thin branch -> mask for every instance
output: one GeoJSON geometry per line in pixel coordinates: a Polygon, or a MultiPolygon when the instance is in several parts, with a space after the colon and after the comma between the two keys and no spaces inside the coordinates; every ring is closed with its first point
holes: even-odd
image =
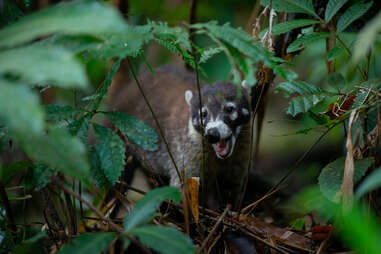
{"type": "Polygon", "coordinates": [[[280,186],[294,171],[299,165],[311,152],[316,146],[323,138],[327,134],[337,125],[333,125],[329,128],[321,135],[319,137],[309,148],[295,163],[292,168],[288,170],[288,171],[284,176],[269,192],[272,191],[280,186]]]}
{"type": "Polygon", "coordinates": [[[256,201],[247,206],[240,211],[243,215],[244,214],[252,207],[255,207],[256,206],[264,200],[276,193],[281,189],[279,189],[277,188],[270,192],[271,193],[266,194],[262,197],[256,201]]]}
{"type": "Polygon", "coordinates": [[[166,147],[168,153],[170,157],[172,163],[175,168],[176,171],[179,178],[180,180],[181,178],[180,172],[177,166],[174,158],[172,152],[171,154],[170,148],[166,139],[164,133],[154,112],[147,98],[146,97],[142,87],[137,77],[129,58],[127,58],[127,62],[128,62],[130,68],[130,72],[131,72],[133,76],[140,91],[140,92],[144,99],[150,111],[157,126],[161,137],[166,147]]]}
{"type": "Polygon", "coordinates": [[[81,197],[78,193],[75,192],[70,188],[65,185],[56,177],[52,175],[50,178],[51,178],[52,182],[56,185],[66,193],[72,196],[78,200],[82,202],[87,206],[98,216],[103,220],[108,222],[111,228],[115,231],[119,233],[123,233],[123,229],[117,225],[110,219],[106,217],[94,206],[89,202],[81,197]]]}
{"type": "Polygon", "coordinates": [[[209,233],[208,235],[203,242],[197,253],[202,253],[202,252],[205,248],[210,239],[215,232],[218,227],[221,223],[229,210],[231,209],[231,205],[229,204],[228,204],[224,211],[219,217],[217,221],[212,229],[209,233]]]}
{"type": "MultiPolygon", "coordinates": [[[[201,182],[202,198],[202,202],[206,201],[205,200],[205,181],[206,183],[205,175],[206,165],[205,142],[205,138],[204,134],[205,130],[204,122],[202,116],[202,98],[200,82],[199,78],[198,65],[198,61],[195,52],[195,50],[192,51],[194,52],[193,57],[195,65],[195,70],[197,86],[199,102],[199,112],[201,127],[202,132],[201,139],[201,147],[202,157],[201,178],[201,182]]],[[[194,47],[191,48],[194,49],[194,47]]]]}
{"type": "MultiPolygon", "coordinates": [[[[352,54],[349,48],[345,43],[340,37],[340,36],[336,34],[336,37],[338,40],[342,45],[349,55],[350,56],[352,56],[352,54]]],[[[366,80],[366,76],[364,72],[362,71],[358,65],[356,65],[356,69],[359,71],[362,76],[363,79],[366,80]]]]}
{"type": "MultiPolygon", "coordinates": [[[[251,169],[253,165],[254,152],[253,150],[254,144],[253,146],[254,138],[254,125],[255,117],[258,111],[260,103],[261,103],[266,84],[262,84],[261,92],[257,101],[251,121],[250,128],[251,128],[250,139],[249,154],[250,152],[249,162],[246,174],[244,181],[243,188],[241,193],[239,202],[238,211],[240,211],[247,188],[248,180],[251,169]]],[[[240,212],[237,213],[237,214],[238,218],[240,212]]]]}

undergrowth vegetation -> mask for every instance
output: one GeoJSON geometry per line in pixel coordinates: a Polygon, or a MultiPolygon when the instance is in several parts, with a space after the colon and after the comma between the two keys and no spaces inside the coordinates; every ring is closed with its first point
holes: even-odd
{"type": "MultiPolygon", "coordinates": [[[[304,13],[305,17],[275,24],[275,20],[255,38],[241,29],[213,21],[173,27],[164,22],[147,21],[145,25],[129,25],[117,11],[109,5],[96,1],[83,0],[64,3],[12,20],[0,30],[0,143],[19,147],[25,155],[25,159],[0,167],[1,213],[1,252],[26,253],[45,250],[40,245],[43,240],[45,246],[59,248],[59,253],[87,252],[100,253],[118,240],[122,240],[121,251],[127,249],[132,242],[145,251],[149,247],[160,253],[195,253],[196,247],[191,238],[174,227],[153,224],[157,209],[164,200],[180,203],[182,195],[175,187],[163,187],[151,191],[135,204],[133,210],[125,217],[121,227],[97,212],[100,196],[113,188],[124,171],[126,162],[124,141],[113,131],[95,120],[100,114],[118,128],[123,136],[143,149],[153,151],[157,149],[158,134],[149,126],[132,115],[116,111],[108,112],[101,108],[113,79],[123,59],[141,58],[153,72],[145,57],[145,46],[149,43],[156,43],[182,58],[187,65],[206,76],[206,72],[199,66],[218,54],[225,54],[231,66],[230,74],[232,82],[239,85],[244,79],[249,88],[255,89],[258,79],[256,64],[262,63],[283,80],[274,90],[290,98],[287,113],[294,117],[302,115],[311,118],[314,124],[299,130],[296,134],[304,135],[316,130],[323,131],[323,136],[339,125],[346,131],[346,155],[323,167],[318,179],[320,190],[314,189],[303,192],[295,200],[300,213],[316,211],[337,227],[337,231],[347,245],[364,253],[378,253],[380,225],[370,208],[375,207],[374,192],[381,184],[378,154],[380,121],[379,96],[380,86],[376,73],[371,71],[375,62],[377,48],[373,47],[373,42],[378,42],[378,33],[381,28],[380,14],[367,23],[356,38],[346,36],[347,28],[370,9],[373,2],[329,0],[322,13],[317,13],[311,0],[261,1],[270,13],[304,13]],[[56,225],[53,214],[44,214],[48,226],[36,231],[36,225],[23,225],[16,223],[10,203],[29,199],[36,190],[44,194],[47,189],[55,191],[55,209],[64,214],[66,226],[56,225]],[[320,87],[307,80],[299,80],[297,74],[290,69],[292,56],[318,42],[326,43],[326,84],[320,87]],[[51,87],[60,87],[73,95],[73,105],[42,105],[39,94],[51,87]],[[105,79],[92,90],[85,65],[93,59],[100,59],[111,62],[105,79]],[[300,36],[287,47],[285,55],[290,57],[277,56],[272,52],[271,37],[289,32],[294,29],[301,29],[300,36]],[[109,231],[83,233],[78,224],[85,220],[83,213],[95,215],[109,225],[109,231]],[[189,37],[189,28],[194,34],[208,37],[211,46],[203,48],[193,43],[189,37]],[[14,185],[13,178],[21,173],[25,175],[23,185],[14,185]],[[89,130],[93,130],[98,141],[94,145],[88,142],[89,130]],[[64,227],[70,233],[60,232],[64,227]]],[[[129,71],[134,72],[132,64],[129,71]]]]}

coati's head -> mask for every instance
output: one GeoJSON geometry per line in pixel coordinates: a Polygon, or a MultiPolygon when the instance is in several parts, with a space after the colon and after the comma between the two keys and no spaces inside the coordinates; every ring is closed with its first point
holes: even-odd
{"type": "Polygon", "coordinates": [[[200,109],[199,96],[197,95],[193,96],[193,93],[189,90],[185,92],[185,97],[186,101],[190,107],[190,128],[194,128],[199,133],[204,135],[209,144],[211,144],[218,158],[224,159],[232,155],[237,138],[241,130],[241,127],[249,122],[250,116],[250,110],[247,93],[244,89],[240,89],[235,85],[231,83],[218,82],[211,85],[205,85],[201,91],[201,99],[202,103],[200,115],[200,109]],[[201,120],[202,119],[204,130],[202,129],[201,120]]]}

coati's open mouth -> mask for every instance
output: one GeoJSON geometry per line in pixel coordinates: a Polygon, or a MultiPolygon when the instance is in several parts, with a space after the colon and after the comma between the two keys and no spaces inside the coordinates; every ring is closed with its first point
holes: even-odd
{"type": "Polygon", "coordinates": [[[234,138],[235,137],[231,136],[230,137],[223,139],[222,138],[219,142],[212,144],[213,148],[216,153],[217,157],[221,159],[224,159],[228,157],[232,154],[232,152],[234,145],[232,138],[234,138]]]}

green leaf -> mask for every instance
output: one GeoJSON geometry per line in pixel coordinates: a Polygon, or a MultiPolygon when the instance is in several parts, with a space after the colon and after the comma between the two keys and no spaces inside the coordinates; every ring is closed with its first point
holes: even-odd
{"type": "Polygon", "coordinates": [[[208,60],[221,52],[223,52],[224,48],[222,47],[211,47],[211,48],[204,50],[201,55],[199,60],[199,64],[207,62],[208,60]]]}
{"type": "Polygon", "coordinates": [[[196,249],[195,248],[190,238],[175,229],[170,227],[158,226],[142,226],[130,230],[127,232],[137,237],[138,237],[141,242],[156,251],[163,254],[176,254],[180,253],[185,254],[189,253],[190,254],[194,253],[196,249]]]}
{"type": "Polygon", "coordinates": [[[28,167],[32,167],[33,165],[33,163],[29,161],[21,160],[22,161],[18,161],[6,166],[1,167],[0,170],[0,180],[3,185],[6,185],[15,175],[23,170],[28,167]]]}
{"type": "Polygon", "coordinates": [[[39,190],[41,189],[51,182],[50,178],[49,177],[53,172],[54,174],[54,170],[53,170],[42,163],[36,163],[35,167],[31,168],[27,173],[27,177],[25,179],[25,188],[30,190],[34,189],[39,190]]]}
{"type": "Polygon", "coordinates": [[[212,40],[218,40],[222,42],[230,45],[243,54],[249,56],[255,63],[263,59],[267,65],[271,62],[273,62],[272,53],[267,50],[263,46],[260,42],[254,42],[252,37],[240,28],[239,29],[231,27],[229,23],[222,25],[218,25],[216,21],[212,21],[207,23],[199,23],[191,26],[193,28],[198,29],[201,31],[205,30],[205,34],[212,38],[212,40]]]}
{"type": "Polygon", "coordinates": [[[113,57],[118,57],[122,59],[128,56],[136,57],[139,53],[142,48],[143,44],[153,38],[153,33],[147,33],[145,34],[134,32],[134,29],[128,28],[125,32],[121,33],[110,33],[100,36],[99,37],[105,41],[99,44],[95,47],[87,49],[91,57],[97,58],[110,59],[113,57]]]}
{"type": "Polygon", "coordinates": [[[33,45],[29,46],[23,47],[2,51],[0,53],[0,73],[5,74],[10,73],[14,75],[19,76],[25,81],[34,85],[46,85],[46,84],[64,87],[86,87],[88,83],[86,72],[80,61],[76,58],[74,54],[62,48],[54,47],[46,47],[38,45],[33,45]]]}
{"type": "Polygon", "coordinates": [[[275,91],[279,92],[280,91],[284,93],[286,98],[295,93],[299,94],[291,100],[287,113],[293,116],[297,115],[298,113],[302,113],[306,112],[315,105],[321,101],[325,98],[324,91],[320,88],[302,81],[293,81],[289,82],[284,82],[280,84],[276,87],[275,91]]]}
{"type": "MultiPolygon", "coordinates": [[[[273,35],[277,35],[288,32],[289,31],[298,28],[308,26],[314,24],[321,23],[320,21],[309,19],[299,19],[295,20],[292,20],[284,22],[277,24],[272,27],[272,33],[273,35]]],[[[264,33],[268,31],[268,28],[266,28],[258,35],[261,37],[263,37],[264,33]]]]}
{"type": "Polygon", "coordinates": [[[110,70],[107,74],[104,82],[99,93],[99,97],[98,95],[95,95],[94,103],[92,109],[92,111],[96,111],[98,108],[103,98],[107,92],[109,86],[111,85],[112,79],[118,70],[120,66],[121,60],[119,57],[118,59],[116,59],[112,65],[110,70]]]}
{"type": "Polygon", "coordinates": [[[23,133],[37,134],[43,132],[44,124],[44,112],[39,103],[39,98],[29,88],[19,84],[12,83],[0,78],[0,116],[4,121],[4,123],[11,129],[23,133]]]}
{"type": "Polygon", "coordinates": [[[117,181],[124,169],[125,161],[125,147],[123,142],[117,134],[110,129],[103,126],[97,124],[93,124],[94,131],[98,138],[96,146],[96,150],[101,161],[101,167],[105,175],[109,181],[113,184],[117,181]]]}
{"type": "Polygon", "coordinates": [[[329,33],[319,32],[313,32],[315,33],[307,34],[306,34],[300,37],[289,45],[287,49],[287,53],[289,53],[297,51],[307,47],[314,43],[327,38],[331,36],[330,35],[329,33]]]}
{"type": "Polygon", "coordinates": [[[261,0],[261,4],[264,6],[269,6],[271,2],[271,8],[277,11],[282,12],[288,12],[305,13],[313,16],[317,18],[318,18],[318,16],[315,12],[313,6],[312,0],[261,0]]]}
{"type": "Polygon", "coordinates": [[[363,1],[359,1],[353,5],[347,10],[345,12],[339,19],[337,25],[337,31],[339,32],[343,32],[351,23],[359,18],[365,14],[369,9],[372,6],[373,2],[365,3],[363,1]]]}
{"type": "Polygon", "coordinates": [[[78,179],[86,180],[89,172],[89,165],[86,157],[85,148],[78,138],[72,136],[64,129],[55,128],[49,127],[47,135],[32,135],[29,133],[13,133],[13,135],[21,144],[28,156],[36,160],[44,163],[53,169],[61,171],[70,175],[78,179]]]}
{"type": "Polygon", "coordinates": [[[327,60],[329,61],[333,60],[339,56],[344,52],[345,52],[344,48],[337,46],[333,48],[327,53],[327,60]]]}
{"type": "Polygon", "coordinates": [[[148,125],[142,121],[135,117],[126,113],[116,111],[112,112],[105,113],[110,119],[115,126],[117,128],[127,137],[137,145],[141,147],[146,150],[153,151],[157,150],[159,147],[154,143],[158,143],[158,136],[156,132],[148,125]]]}
{"type": "MultiPolygon", "coordinates": [[[[324,196],[333,201],[337,193],[340,189],[342,183],[344,171],[345,163],[345,157],[341,157],[336,160],[330,163],[323,168],[318,178],[319,184],[320,189],[324,196]]],[[[365,174],[367,170],[372,164],[375,161],[371,158],[365,158],[360,160],[355,160],[354,167],[355,168],[353,181],[355,185],[365,174]]]]}
{"type": "Polygon", "coordinates": [[[288,81],[292,81],[296,79],[298,76],[295,72],[289,69],[285,69],[284,67],[280,65],[277,65],[273,67],[274,74],[278,75],[284,79],[288,81]]]}
{"type": "Polygon", "coordinates": [[[59,250],[58,254],[62,254],[85,253],[90,253],[94,254],[98,253],[102,253],[116,236],[115,232],[100,232],[96,233],[89,233],[81,234],[73,239],[73,244],[66,244],[59,250]]]}
{"type": "Polygon", "coordinates": [[[177,187],[165,187],[157,188],[149,192],[140,200],[136,203],[133,210],[126,218],[124,223],[124,227],[126,231],[127,231],[147,222],[152,219],[153,214],[162,201],[167,200],[172,200],[177,203],[181,200],[181,195],[177,187]]]}
{"type": "Polygon", "coordinates": [[[283,94],[287,97],[295,93],[302,95],[306,95],[318,93],[322,92],[322,89],[306,82],[302,81],[294,81],[290,82],[283,82],[276,87],[275,91],[285,93],[283,94]]]}
{"type": "Polygon", "coordinates": [[[46,252],[45,251],[43,247],[43,243],[40,241],[44,238],[47,237],[46,232],[40,232],[34,236],[24,241],[20,244],[17,245],[12,251],[13,254],[27,254],[32,253],[36,254],[41,253],[41,254],[46,252]]]}
{"type": "Polygon", "coordinates": [[[123,32],[126,26],[122,17],[115,9],[108,5],[104,5],[97,1],[75,1],[67,3],[62,3],[24,17],[17,22],[4,28],[0,33],[0,47],[12,47],[32,40],[38,37],[46,36],[55,33],[60,33],[72,35],[81,34],[93,34],[113,32],[123,32]]]}
{"type": "Polygon", "coordinates": [[[380,187],[381,185],[381,167],[378,168],[378,169],[374,171],[365,178],[359,186],[356,191],[355,195],[357,199],[361,198],[363,195],[368,193],[380,187]]]}
{"type": "Polygon", "coordinates": [[[104,172],[101,167],[101,161],[97,152],[95,149],[96,148],[91,148],[89,152],[89,157],[91,168],[91,172],[97,186],[100,187],[109,188],[111,185],[110,181],[107,178],[104,172]]]}
{"type": "MultiPolygon", "coordinates": [[[[159,22],[149,21],[147,25],[147,26],[152,27],[152,33],[153,33],[161,39],[165,40],[168,39],[174,42],[174,44],[178,45],[182,45],[186,51],[191,51],[191,43],[189,39],[189,34],[187,30],[182,28],[178,26],[174,27],[169,27],[167,23],[165,22],[159,22]]],[[[143,33],[147,33],[144,30],[146,28],[142,27],[143,28],[143,33]]]]}
{"type": "Polygon", "coordinates": [[[92,115],[90,114],[85,114],[76,120],[72,121],[68,126],[68,128],[71,134],[80,138],[80,139],[83,143],[85,145],[88,137],[88,133],[91,117],[92,119],[92,115]]]}
{"type": "Polygon", "coordinates": [[[93,50],[100,46],[102,42],[104,41],[99,38],[87,35],[68,35],[56,34],[46,39],[36,42],[35,44],[47,47],[55,46],[59,46],[67,49],[71,52],[76,54],[82,52],[89,50],[93,50]]]}
{"type": "Polygon", "coordinates": [[[72,107],[68,105],[63,106],[59,105],[44,105],[44,106],[46,113],[46,119],[48,120],[55,121],[70,120],[74,119],[75,115],[79,113],[80,111],[81,110],[77,110],[72,107]]]}
{"type": "Polygon", "coordinates": [[[368,22],[358,35],[355,43],[353,55],[353,62],[357,63],[359,61],[367,54],[371,46],[376,39],[376,37],[379,33],[381,30],[381,12],[379,12],[376,17],[375,17],[369,22],[368,22]]]}
{"type": "Polygon", "coordinates": [[[348,0],[330,0],[327,5],[326,7],[325,14],[325,21],[328,23],[331,19],[337,12],[347,1],[348,0]]]}

